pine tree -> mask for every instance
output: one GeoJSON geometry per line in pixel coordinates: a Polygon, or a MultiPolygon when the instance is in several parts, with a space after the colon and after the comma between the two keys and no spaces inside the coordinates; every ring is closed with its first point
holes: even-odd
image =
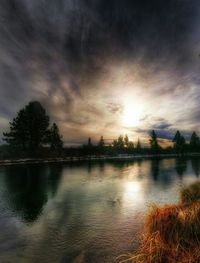
{"type": "Polygon", "coordinates": [[[27,150],[33,151],[37,149],[46,139],[48,131],[49,122],[49,118],[46,114],[46,112],[39,102],[35,101],[34,102],[30,102],[27,106],[19,111],[16,118],[15,117],[11,123],[10,121],[10,131],[6,133],[3,133],[4,139],[8,144],[21,148],[24,150],[29,149],[27,150]]]}
{"type": "Polygon", "coordinates": [[[103,148],[105,144],[104,141],[103,136],[100,137],[102,138],[100,138],[98,146],[101,148],[103,148]]]}
{"type": "Polygon", "coordinates": [[[92,147],[93,145],[92,144],[92,140],[89,136],[88,141],[87,147],[88,145],[88,147],[92,147]]]}
{"type": "Polygon", "coordinates": [[[138,139],[136,147],[136,152],[139,153],[141,152],[141,144],[139,138],[138,139]]]}
{"type": "Polygon", "coordinates": [[[174,149],[175,149],[177,153],[181,153],[183,154],[185,152],[185,148],[186,144],[185,139],[181,134],[179,131],[177,131],[173,140],[174,145],[174,149]]]}
{"type": "Polygon", "coordinates": [[[196,133],[197,132],[193,132],[190,140],[190,150],[193,151],[197,151],[199,148],[200,144],[200,140],[196,133]]]}
{"type": "Polygon", "coordinates": [[[124,139],[122,135],[121,134],[118,138],[117,143],[118,148],[123,149],[124,147],[124,139]]]}
{"type": "Polygon", "coordinates": [[[125,135],[124,139],[124,143],[125,147],[128,147],[129,145],[129,139],[127,135],[125,135]]]}
{"type": "Polygon", "coordinates": [[[153,130],[152,129],[150,143],[151,149],[154,153],[158,152],[159,146],[158,144],[156,132],[153,130]]]}
{"type": "Polygon", "coordinates": [[[60,135],[58,125],[57,127],[56,123],[53,123],[52,127],[51,127],[49,132],[50,136],[49,135],[50,142],[49,140],[51,149],[55,150],[57,149],[61,149],[63,145],[62,136],[60,135]]]}

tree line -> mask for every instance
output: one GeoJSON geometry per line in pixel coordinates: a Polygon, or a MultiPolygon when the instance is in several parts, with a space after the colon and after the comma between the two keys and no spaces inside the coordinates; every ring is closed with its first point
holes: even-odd
{"type": "MultiPolygon", "coordinates": [[[[50,124],[50,119],[42,105],[37,101],[32,101],[19,111],[16,116],[10,123],[9,131],[3,133],[3,139],[7,144],[9,148],[9,154],[15,156],[41,156],[45,157],[52,156],[68,156],[91,155],[93,154],[98,155],[109,154],[107,155],[126,154],[149,154],[172,153],[183,154],[190,152],[200,152],[200,139],[195,131],[192,133],[189,144],[179,130],[176,132],[174,138],[172,139],[173,147],[162,148],[159,142],[158,136],[155,130],[152,130],[150,134],[149,145],[148,147],[144,147],[139,138],[136,143],[135,143],[129,139],[128,135],[123,136],[121,135],[116,139],[113,140],[110,144],[106,144],[102,135],[98,143],[93,144],[92,139],[88,138],[88,143],[76,148],[63,147],[63,143],[62,136],[56,123],[50,124]]],[[[1,151],[6,147],[1,145],[0,152],[0,157],[2,157],[1,151]]]]}
{"type": "Polygon", "coordinates": [[[139,138],[136,143],[130,140],[129,139],[128,135],[123,136],[121,135],[116,139],[108,145],[105,144],[103,136],[101,136],[99,141],[97,144],[93,144],[91,138],[88,138],[88,142],[87,145],[84,145],[85,149],[92,153],[96,152],[100,153],[109,152],[117,153],[138,154],[151,154],[172,153],[181,154],[183,155],[187,153],[192,153],[200,152],[200,139],[196,132],[192,133],[189,143],[185,142],[187,141],[178,129],[174,136],[171,142],[173,146],[169,146],[164,148],[159,144],[158,136],[155,130],[152,130],[149,136],[149,146],[143,146],[139,138]]]}

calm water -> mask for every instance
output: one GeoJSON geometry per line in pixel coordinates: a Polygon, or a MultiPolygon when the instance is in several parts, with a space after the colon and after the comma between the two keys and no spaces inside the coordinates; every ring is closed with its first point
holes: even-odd
{"type": "Polygon", "coordinates": [[[200,159],[187,160],[181,159],[164,159],[162,160],[149,160],[130,162],[118,162],[94,163],[67,165],[58,164],[48,165],[24,165],[0,167],[0,262],[12,262],[16,263],[31,262],[37,263],[66,262],[108,263],[113,262],[118,255],[128,252],[137,247],[139,234],[142,228],[145,211],[151,203],[163,204],[177,201],[179,188],[197,180],[200,172],[200,159]]]}

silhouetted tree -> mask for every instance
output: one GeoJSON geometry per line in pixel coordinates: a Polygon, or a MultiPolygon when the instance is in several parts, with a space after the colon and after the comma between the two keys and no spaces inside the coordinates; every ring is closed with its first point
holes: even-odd
{"type": "Polygon", "coordinates": [[[125,147],[124,140],[124,139],[122,135],[120,135],[117,140],[114,140],[112,144],[115,152],[116,152],[120,153],[124,151],[124,145],[125,147]]]}
{"type": "Polygon", "coordinates": [[[127,135],[125,135],[124,140],[124,146],[127,147],[129,146],[129,139],[127,135]]]}
{"type": "Polygon", "coordinates": [[[105,152],[105,145],[104,141],[103,136],[101,136],[98,144],[98,148],[97,149],[99,154],[104,154],[105,152]]]}
{"type": "Polygon", "coordinates": [[[24,150],[28,149],[32,151],[36,150],[46,139],[49,123],[49,118],[46,114],[45,110],[39,102],[35,101],[34,102],[30,102],[27,106],[19,111],[16,118],[15,117],[11,123],[10,121],[10,131],[6,133],[3,133],[4,139],[7,143],[13,146],[20,147],[24,150]]]}
{"type": "Polygon", "coordinates": [[[159,145],[158,144],[156,132],[153,130],[152,129],[150,143],[151,149],[153,153],[157,153],[159,149],[159,145]]]}
{"type": "Polygon", "coordinates": [[[98,146],[101,148],[105,146],[104,140],[102,135],[101,138],[100,138],[98,146]]]}
{"type": "Polygon", "coordinates": [[[141,144],[139,138],[138,139],[136,146],[136,152],[139,153],[141,152],[141,144]]]}
{"type": "Polygon", "coordinates": [[[190,140],[190,150],[193,151],[197,151],[199,149],[200,141],[199,137],[197,136],[196,132],[193,132],[190,140]]]}
{"type": "Polygon", "coordinates": [[[57,127],[56,123],[53,123],[52,127],[50,128],[49,135],[49,141],[51,149],[55,150],[60,149],[61,149],[63,145],[62,136],[60,135],[58,125],[57,127]]]}
{"type": "Polygon", "coordinates": [[[87,145],[88,147],[92,147],[93,145],[92,146],[92,141],[90,137],[88,139],[88,144],[87,145]]]}
{"type": "Polygon", "coordinates": [[[27,143],[29,139],[29,136],[26,129],[27,128],[26,123],[27,125],[27,118],[26,114],[25,109],[23,109],[19,111],[16,118],[15,119],[14,117],[12,122],[10,122],[10,132],[4,133],[3,134],[4,138],[2,139],[5,141],[10,145],[15,147],[20,147],[24,150],[28,147],[27,143]]]}
{"type": "Polygon", "coordinates": [[[121,149],[123,149],[124,145],[124,140],[122,135],[121,134],[118,138],[117,142],[117,146],[121,149]]]}
{"type": "Polygon", "coordinates": [[[181,134],[179,131],[177,131],[173,140],[174,144],[174,149],[175,149],[177,153],[179,153],[183,154],[185,151],[185,145],[186,147],[185,139],[181,134]]]}
{"type": "Polygon", "coordinates": [[[131,152],[134,150],[134,143],[131,141],[129,141],[128,148],[131,152]]]}

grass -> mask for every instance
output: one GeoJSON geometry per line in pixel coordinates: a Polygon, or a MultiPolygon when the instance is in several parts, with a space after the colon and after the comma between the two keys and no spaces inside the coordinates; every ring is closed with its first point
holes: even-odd
{"type": "Polygon", "coordinates": [[[123,263],[175,263],[200,263],[200,182],[199,182],[183,189],[180,194],[180,203],[175,205],[168,205],[161,207],[153,206],[150,210],[146,218],[145,225],[145,233],[142,238],[140,247],[136,253],[132,255],[123,255],[120,257],[118,262],[123,263]]]}
{"type": "Polygon", "coordinates": [[[196,182],[198,183],[194,183],[188,187],[182,189],[180,198],[182,203],[184,204],[188,204],[198,201],[200,201],[200,182],[196,182]]]}

